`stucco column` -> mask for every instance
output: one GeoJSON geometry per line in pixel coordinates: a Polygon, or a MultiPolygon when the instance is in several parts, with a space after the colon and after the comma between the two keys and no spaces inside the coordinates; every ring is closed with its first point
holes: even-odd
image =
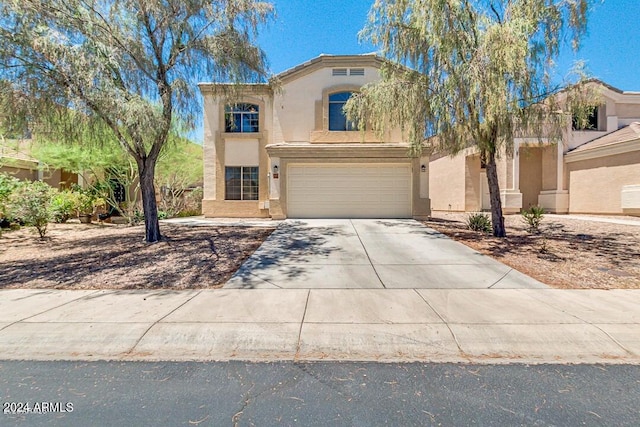
{"type": "Polygon", "coordinates": [[[541,191],[538,197],[538,205],[544,208],[547,212],[554,213],[569,213],[569,191],[564,189],[564,144],[560,142],[556,144],[556,165],[555,163],[556,180],[555,189],[551,190],[545,190],[541,191]]]}
{"type": "MultiPolygon", "coordinates": [[[[503,209],[505,213],[518,213],[522,207],[522,195],[519,188],[519,155],[516,142],[514,142],[514,148],[513,155],[510,157],[504,154],[504,165],[505,169],[503,173],[505,186],[500,192],[503,209]]],[[[500,169],[497,170],[500,174],[500,169]]]]}
{"type": "Polygon", "coordinates": [[[559,192],[563,190],[564,182],[564,145],[561,143],[557,143],[557,167],[556,184],[556,188],[559,192]]]}
{"type": "Polygon", "coordinates": [[[519,141],[514,141],[513,169],[513,190],[520,192],[520,183],[519,179],[520,159],[519,154],[520,146],[519,141]]]}

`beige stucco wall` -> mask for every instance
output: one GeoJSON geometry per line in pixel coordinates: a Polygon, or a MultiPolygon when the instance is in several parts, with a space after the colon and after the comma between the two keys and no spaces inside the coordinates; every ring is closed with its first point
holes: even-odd
{"type": "Polygon", "coordinates": [[[226,100],[226,94],[215,95],[211,90],[203,89],[205,110],[204,123],[204,168],[203,201],[202,209],[205,216],[218,217],[268,217],[268,208],[263,203],[268,200],[268,191],[270,167],[265,148],[270,141],[270,130],[273,123],[273,98],[269,91],[260,86],[256,93],[251,88],[234,95],[233,101],[251,103],[259,106],[259,133],[224,133],[224,108],[226,100]],[[259,201],[233,201],[225,200],[225,166],[259,166],[259,201]]]}
{"type": "Polygon", "coordinates": [[[520,176],[519,182],[520,190],[522,194],[523,208],[528,208],[532,206],[538,205],[538,196],[542,188],[542,147],[520,147],[519,151],[520,163],[520,168],[519,172],[520,176]]]}
{"type": "Polygon", "coordinates": [[[622,214],[621,201],[622,186],[640,184],[640,150],[635,152],[609,156],[593,159],[566,163],[569,179],[570,213],[622,214]]]}
{"type": "Polygon", "coordinates": [[[629,119],[640,118],[640,104],[618,103],[616,107],[617,116],[621,119],[629,119]]]}
{"type": "Polygon", "coordinates": [[[429,164],[429,193],[431,200],[431,206],[432,210],[447,211],[465,211],[465,155],[461,154],[454,157],[449,156],[437,157],[433,157],[429,164]]]}
{"type": "MultiPolygon", "coordinates": [[[[274,143],[285,142],[308,142],[311,138],[311,132],[324,130],[320,127],[323,122],[322,112],[325,107],[322,99],[330,93],[345,91],[355,91],[365,84],[375,81],[380,78],[378,69],[371,67],[358,67],[365,70],[364,76],[332,76],[332,66],[318,69],[289,81],[285,81],[280,90],[275,96],[274,107],[276,118],[274,122],[279,128],[275,130],[274,134],[279,139],[274,139],[274,143]]],[[[349,132],[357,137],[360,132],[349,132]]]]}

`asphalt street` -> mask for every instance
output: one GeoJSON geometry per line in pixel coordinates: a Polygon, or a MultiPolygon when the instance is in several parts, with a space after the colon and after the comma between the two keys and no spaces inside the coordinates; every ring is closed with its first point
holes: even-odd
{"type": "Polygon", "coordinates": [[[57,362],[1,361],[0,366],[0,391],[3,408],[0,420],[1,426],[184,426],[364,426],[485,425],[489,426],[600,425],[633,426],[640,420],[640,366],[620,365],[492,365],[401,363],[313,362],[304,363],[284,362],[260,363],[230,362],[207,363],[87,362],[57,362]],[[18,405],[31,408],[31,413],[13,413],[18,405]]]}

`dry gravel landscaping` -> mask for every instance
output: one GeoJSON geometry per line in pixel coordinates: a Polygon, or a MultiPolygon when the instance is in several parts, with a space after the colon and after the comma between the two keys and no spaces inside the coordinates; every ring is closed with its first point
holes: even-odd
{"type": "Polygon", "coordinates": [[[143,243],[144,231],[142,226],[133,227],[113,225],[68,223],[63,224],[51,224],[45,240],[40,240],[32,230],[24,228],[16,231],[5,231],[0,239],[0,289],[19,288],[82,289],[174,289],[218,288],[222,286],[248,256],[255,251],[274,228],[247,227],[185,226],[163,223],[161,230],[166,239],[156,244],[143,243]]]}
{"type": "MultiPolygon", "coordinates": [[[[29,229],[5,232],[0,239],[0,288],[105,289],[178,289],[219,288],[273,231],[274,227],[194,226],[163,224],[161,229],[166,239],[156,244],[143,243],[143,227],[69,223],[51,224],[47,239],[41,240],[29,229]]],[[[466,229],[464,213],[434,213],[433,218],[424,224],[547,284],[557,288],[588,289],[640,288],[640,226],[624,225],[572,219],[559,216],[548,216],[542,221],[541,234],[529,234],[519,214],[505,217],[508,238],[499,239],[466,229]]]]}
{"type": "Polygon", "coordinates": [[[545,216],[542,222],[540,235],[529,233],[520,215],[511,215],[504,217],[508,236],[503,239],[493,237],[467,229],[465,222],[467,214],[434,212],[431,220],[423,222],[428,226],[480,252],[490,256],[511,267],[555,288],[574,289],[640,289],[640,218],[626,217],[617,218],[638,222],[638,226],[600,222],[556,216],[545,216]]]}

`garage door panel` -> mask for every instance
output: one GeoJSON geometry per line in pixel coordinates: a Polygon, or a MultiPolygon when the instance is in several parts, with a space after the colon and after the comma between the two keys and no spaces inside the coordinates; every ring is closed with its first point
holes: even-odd
{"type": "Polygon", "coordinates": [[[343,217],[348,218],[405,218],[411,216],[411,175],[410,164],[307,164],[305,165],[289,165],[287,173],[287,208],[289,217],[296,218],[343,217]]]}

